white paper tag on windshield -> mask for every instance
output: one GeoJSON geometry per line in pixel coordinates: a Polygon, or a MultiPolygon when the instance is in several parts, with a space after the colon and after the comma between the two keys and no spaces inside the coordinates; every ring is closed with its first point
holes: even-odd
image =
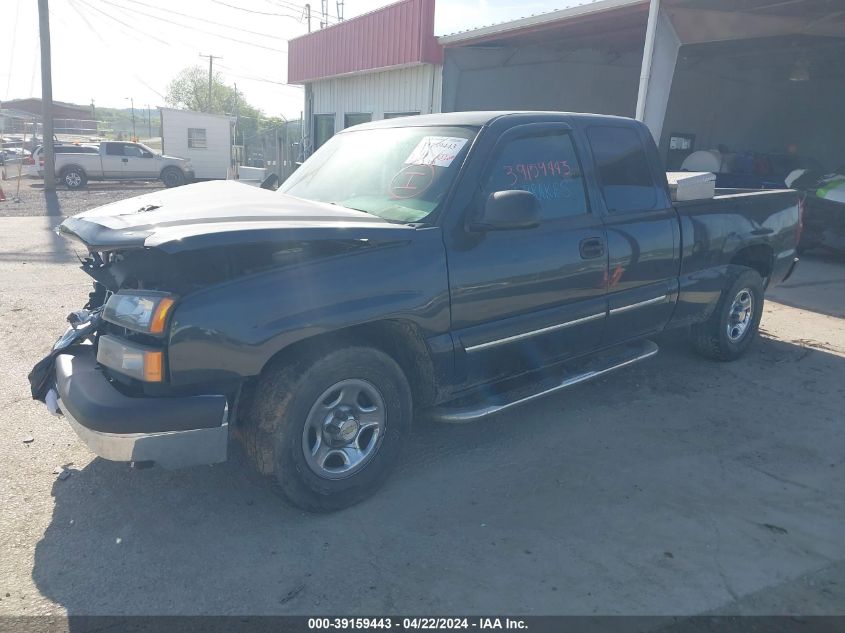
{"type": "Polygon", "coordinates": [[[457,137],[433,136],[427,136],[422,138],[406,160],[404,164],[423,165],[429,165],[441,167],[448,167],[466,143],[468,139],[457,137]]]}

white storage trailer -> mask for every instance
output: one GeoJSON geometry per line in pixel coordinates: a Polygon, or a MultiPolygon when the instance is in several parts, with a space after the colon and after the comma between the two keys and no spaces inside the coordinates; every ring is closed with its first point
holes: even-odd
{"type": "Polygon", "coordinates": [[[190,159],[194,169],[196,179],[226,179],[231,175],[232,155],[232,134],[233,118],[229,116],[160,107],[162,142],[162,153],[190,159]]]}

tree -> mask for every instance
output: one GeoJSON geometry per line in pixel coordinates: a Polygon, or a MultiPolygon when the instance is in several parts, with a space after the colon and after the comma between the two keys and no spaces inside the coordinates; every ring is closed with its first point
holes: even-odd
{"type": "Polygon", "coordinates": [[[211,103],[209,108],[208,97],[208,73],[201,66],[194,66],[183,69],[168,85],[165,99],[168,104],[175,107],[198,111],[205,111],[220,114],[232,114],[235,107],[235,94],[234,89],[226,85],[220,73],[213,73],[212,78],[211,103]]]}

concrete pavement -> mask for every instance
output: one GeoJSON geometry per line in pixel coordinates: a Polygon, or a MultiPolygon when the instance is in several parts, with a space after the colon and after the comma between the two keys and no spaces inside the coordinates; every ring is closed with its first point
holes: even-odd
{"type": "Polygon", "coordinates": [[[661,354],[652,360],[481,423],[464,426],[420,425],[402,467],[375,498],[339,514],[315,517],[283,505],[268,483],[248,473],[237,453],[228,464],[170,472],[158,469],[136,471],[94,457],[69,429],[29,398],[26,374],[61,332],[64,314],[82,305],[89,286],[67,243],[49,232],[55,218],[0,218],[0,546],[0,614],[250,614],[499,613],[550,614],[845,613],[845,429],[845,298],[842,265],[807,261],[767,305],[759,338],[746,358],[726,365],[695,357],[678,333],[660,337],[661,354]],[[67,466],[72,476],[62,481],[52,471],[67,466]]]}

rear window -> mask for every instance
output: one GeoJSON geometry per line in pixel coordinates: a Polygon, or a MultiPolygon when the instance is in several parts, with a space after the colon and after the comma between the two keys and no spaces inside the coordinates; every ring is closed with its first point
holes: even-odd
{"type": "Polygon", "coordinates": [[[587,130],[605,203],[611,213],[622,213],[654,209],[658,199],[655,184],[651,174],[645,149],[640,138],[634,129],[625,127],[605,126],[593,126],[587,130]]]}

